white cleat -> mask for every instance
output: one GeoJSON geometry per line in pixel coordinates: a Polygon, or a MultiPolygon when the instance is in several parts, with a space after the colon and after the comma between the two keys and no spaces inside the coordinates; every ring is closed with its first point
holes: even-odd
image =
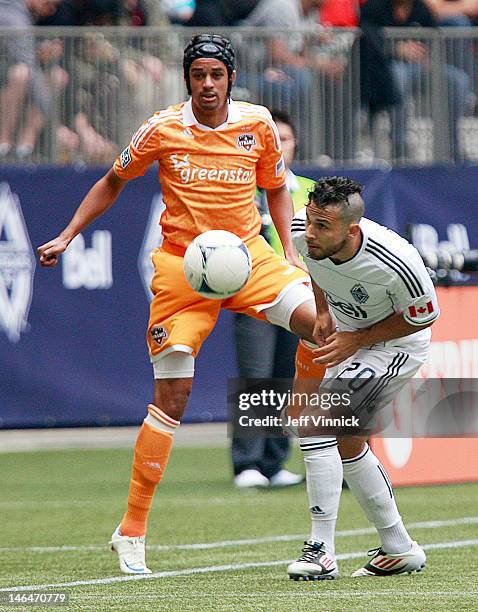
{"type": "Polygon", "coordinates": [[[411,549],[404,553],[393,554],[384,552],[382,549],[373,549],[368,553],[374,555],[372,559],[364,566],[353,573],[351,577],[378,576],[385,576],[398,574],[418,572],[424,569],[426,562],[426,556],[424,550],[419,546],[417,542],[413,541],[411,549]]]}
{"type": "Polygon", "coordinates": [[[235,478],[234,483],[236,487],[241,489],[246,488],[265,488],[269,486],[269,479],[265,477],[262,473],[255,469],[247,469],[238,474],[235,478]]]}
{"type": "Polygon", "coordinates": [[[119,525],[112,534],[110,543],[111,549],[117,553],[119,558],[120,570],[126,574],[149,574],[153,572],[146,566],[145,557],[145,536],[136,537],[124,536],[119,533],[119,525]]]}
{"type": "Polygon", "coordinates": [[[302,555],[300,558],[289,565],[287,571],[290,579],[307,581],[312,580],[330,580],[335,579],[338,575],[338,569],[336,561],[333,556],[326,551],[323,543],[310,540],[304,542],[305,546],[302,550],[302,555]]]}

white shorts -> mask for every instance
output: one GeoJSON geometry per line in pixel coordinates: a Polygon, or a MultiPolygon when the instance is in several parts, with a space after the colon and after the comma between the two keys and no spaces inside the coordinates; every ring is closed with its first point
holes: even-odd
{"type": "Polygon", "coordinates": [[[417,372],[426,360],[429,352],[429,346],[426,342],[420,347],[414,343],[409,350],[403,346],[392,346],[387,342],[358,350],[354,355],[337,366],[327,369],[320,388],[321,392],[325,390],[339,389],[349,393],[351,402],[351,410],[353,414],[362,419],[371,417],[390,403],[403,387],[417,372]]]}
{"type": "Polygon", "coordinates": [[[390,342],[382,343],[361,349],[348,359],[337,366],[327,369],[319,390],[320,404],[323,410],[323,398],[331,398],[333,394],[340,394],[342,399],[332,408],[323,412],[311,410],[311,414],[324,414],[330,417],[337,417],[340,424],[340,417],[347,418],[351,424],[337,425],[333,424],[308,428],[307,432],[299,431],[301,451],[316,451],[336,445],[335,436],[367,436],[382,430],[386,423],[379,419],[383,409],[391,402],[404,386],[417,372],[428,357],[429,347],[428,342],[418,343],[410,343],[409,347],[402,341],[400,346],[393,346],[390,342]],[[349,420],[353,417],[358,418],[359,426],[349,420]],[[350,404],[344,404],[344,396],[350,404]]]}

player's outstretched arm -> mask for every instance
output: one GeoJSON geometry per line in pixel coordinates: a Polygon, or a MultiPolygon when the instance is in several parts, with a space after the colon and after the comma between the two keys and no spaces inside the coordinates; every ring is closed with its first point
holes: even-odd
{"type": "Polygon", "coordinates": [[[432,325],[436,319],[423,325],[411,325],[404,318],[402,313],[395,313],[389,317],[367,328],[354,331],[335,332],[329,336],[324,346],[317,349],[313,352],[318,356],[314,361],[316,363],[325,364],[329,367],[333,367],[341,363],[360,349],[375,344],[407,336],[413,333],[415,333],[432,325]]]}
{"type": "Polygon", "coordinates": [[[107,174],[97,181],[87,194],[79,206],[70,222],[67,226],[57,237],[46,243],[38,247],[37,251],[41,265],[47,267],[51,267],[56,265],[60,256],[75,237],[94,220],[111,207],[123,189],[127,181],[118,177],[111,168],[107,174]]]}
{"type": "Polygon", "coordinates": [[[289,193],[285,185],[276,189],[267,189],[267,198],[271,217],[280,239],[284,250],[284,256],[290,264],[305,270],[305,266],[299,258],[291,237],[291,224],[293,216],[293,204],[289,193]]]}

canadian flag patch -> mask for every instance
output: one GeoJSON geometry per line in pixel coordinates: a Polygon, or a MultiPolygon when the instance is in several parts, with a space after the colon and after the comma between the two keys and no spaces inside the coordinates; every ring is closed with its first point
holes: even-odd
{"type": "Polygon", "coordinates": [[[434,313],[435,309],[432,300],[428,300],[409,306],[408,307],[408,316],[412,319],[418,320],[423,319],[428,319],[431,314],[434,313]]]}

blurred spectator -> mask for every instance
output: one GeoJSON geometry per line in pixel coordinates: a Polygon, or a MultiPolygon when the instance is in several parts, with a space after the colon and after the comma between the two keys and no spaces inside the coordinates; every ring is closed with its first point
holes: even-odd
{"type": "Polygon", "coordinates": [[[295,124],[299,126],[301,142],[305,143],[311,132],[312,127],[304,120],[304,116],[314,114],[305,112],[316,104],[320,108],[319,95],[329,83],[339,79],[344,71],[346,62],[341,54],[330,53],[328,46],[333,36],[324,30],[318,35],[317,11],[322,0],[261,0],[245,21],[245,25],[257,27],[268,28],[271,33],[265,44],[257,40],[244,51],[247,72],[240,74],[237,84],[250,90],[255,101],[270,107],[278,107],[286,109],[291,113],[295,124]],[[288,29],[297,30],[290,33],[280,31],[288,29]]]}
{"type": "Polygon", "coordinates": [[[236,0],[233,2],[226,0],[222,0],[225,7],[227,25],[241,25],[241,22],[247,18],[256,7],[260,0],[236,0]]]}
{"type": "Polygon", "coordinates": [[[196,5],[194,13],[190,19],[184,24],[190,27],[219,27],[228,25],[224,2],[216,0],[196,0],[196,5]]]}
{"type": "Polygon", "coordinates": [[[35,20],[35,24],[41,26],[73,26],[78,25],[77,16],[77,0],[59,0],[59,2],[55,8],[55,10],[48,15],[40,17],[35,20]]]}
{"type": "Polygon", "coordinates": [[[472,25],[472,20],[478,18],[478,0],[425,0],[425,2],[434,14],[440,26],[463,26],[468,27],[472,25]]]}
{"type": "Polygon", "coordinates": [[[357,27],[359,22],[360,8],[360,4],[359,0],[323,0],[319,9],[319,20],[321,24],[327,27],[344,27],[348,28],[357,27]]]}
{"type": "MultiPolygon", "coordinates": [[[[89,163],[98,164],[110,162],[118,147],[113,143],[118,141],[117,126],[120,74],[120,53],[103,34],[68,35],[67,30],[62,40],[45,38],[40,45],[42,66],[45,74],[57,74],[61,70],[61,78],[57,75],[54,82],[61,81],[64,88],[57,87],[52,90],[57,94],[56,105],[58,111],[56,131],[57,158],[65,164],[80,160],[89,163]],[[53,53],[52,49],[62,45],[63,53],[53,53]]],[[[41,25],[56,26],[62,25],[101,26],[119,25],[122,16],[126,16],[128,8],[116,0],[63,0],[55,13],[37,23],[41,25]]]]}
{"type": "MultiPolygon", "coordinates": [[[[335,159],[339,159],[349,163],[353,160],[355,154],[357,137],[359,130],[355,124],[359,122],[360,112],[359,89],[356,76],[353,72],[354,67],[344,61],[344,71],[340,79],[334,79],[329,81],[321,93],[322,124],[321,129],[322,150],[325,155],[324,161],[335,159]],[[336,108],[342,108],[341,114],[336,112],[336,108]]],[[[318,17],[318,22],[326,28],[335,28],[334,33],[327,46],[329,54],[337,56],[353,56],[350,52],[352,45],[359,44],[359,36],[352,35],[348,32],[338,32],[338,28],[358,28],[360,9],[360,0],[323,0],[319,8],[318,17]]]]}
{"type": "Polygon", "coordinates": [[[196,7],[196,0],[158,0],[160,4],[161,8],[168,17],[172,23],[185,25],[192,17],[196,7]]]}
{"type": "MultiPolygon", "coordinates": [[[[2,53],[7,59],[1,63],[0,83],[0,158],[8,156],[16,142],[15,152],[18,158],[25,158],[30,156],[49,115],[51,104],[51,96],[47,83],[35,57],[34,39],[27,31],[20,35],[16,32],[13,36],[8,35],[1,40],[2,53]],[[17,125],[22,117],[21,126],[17,125]]],[[[36,18],[45,17],[55,12],[59,0],[0,0],[0,27],[30,28],[36,18]]]]}
{"type": "MultiPolygon", "coordinates": [[[[368,56],[375,56],[375,60],[368,64],[362,63],[363,68],[368,71],[364,76],[364,86],[368,88],[366,96],[377,105],[377,100],[388,101],[393,104],[390,109],[392,132],[392,155],[394,159],[405,161],[410,157],[407,141],[407,119],[408,103],[413,96],[419,94],[430,80],[432,66],[430,59],[429,45],[420,41],[409,39],[397,41],[391,53],[385,50],[381,32],[382,27],[415,27],[419,26],[431,28],[437,27],[437,22],[432,12],[422,0],[368,0],[362,10],[360,25],[366,38],[368,56]],[[379,90],[388,74],[394,79],[386,89],[387,95],[379,90]],[[372,69],[378,65],[383,69],[377,75],[372,69]]],[[[470,80],[465,71],[449,64],[433,68],[442,70],[448,92],[449,130],[452,157],[457,161],[463,159],[458,136],[458,120],[465,112],[470,90],[470,80]]]]}
{"type": "MultiPolygon", "coordinates": [[[[298,340],[292,333],[280,327],[238,313],[235,317],[235,331],[239,372],[242,378],[293,378],[295,370],[295,356],[298,340]]],[[[232,439],[231,453],[236,486],[240,488],[296,485],[303,481],[303,477],[284,469],[284,464],[288,456],[290,447],[289,437],[269,438],[261,437],[232,439]]],[[[297,146],[294,127],[288,115],[279,111],[272,111],[272,116],[276,123],[281,141],[286,169],[286,185],[292,197],[295,211],[301,209],[307,201],[308,191],[314,186],[314,181],[305,177],[295,176],[289,167],[293,160],[297,146]]],[[[258,190],[256,201],[263,220],[262,234],[279,254],[283,254],[282,246],[276,230],[271,221],[265,192],[258,190]]]]}
{"type": "Polygon", "coordinates": [[[259,2],[259,0],[236,0],[232,2],[229,0],[196,0],[196,8],[192,17],[185,25],[192,27],[210,27],[231,26],[239,24],[242,20],[246,19],[259,2]]]}
{"type": "Polygon", "coordinates": [[[76,0],[77,18],[77,25],[106,26],[111,26],[118,25],[121,13],[121,2],[118,0],[76,0]]]}
{"type": "MultiPolygon", "coordinates": [[[[440,27],[460,27],[469,28],[474,25],[474,20],[478,19],[478,0],[425,0],[426,4],[432,10],[440,27]]],[[[446,51],[448,62],[465,70],[473,83],[476,77],[474,67],[475,62],[474,43],[475,38],[449,36],[446,40],[446,51]]],[[[472,102],[475,103],[475,97],[472,102]]]]}
{"type": "MultiPolygon", "coordinates": [[[[318,69],[330,75],[340,74],[343,68],[342,64],[321,55],[314,55],[307,46],[301,34],[279,34],[268,41],[268,56],[272,67],[271,71],[266,71],[265,78],[272,86],[277,85],[282,89],[287,88],[291,91],[297,87],[302,90],[310,85],[310,69],[318,69]]],[[[245,21],[245,25],[270,28],[271,30],[292,29],[308,29],[310,34],[314,33],[317,15],[317,10],[322,0],[261,0],[245,21]]]]}
{"type": "MultiPolygon", "coordinates": [[[[143,32],[139,31],[128,37],[126,46],[123,38],[121,45],[120,76],[127,108],[120,111],[128,113],[128,122],[126,134],[120,134],[120,140],[124,141],[129,134],[133,126],[141,123],[144,117],[149,115],[159,108],[167,106],[175,100],[182,92],[182,80],[180,71],[166,65],[172,53],[167,44],[167,36],[163,35],[145,36],[143,32]]],[[[168,26],[169,19],[157,0],[124,0],[123,6],[129,10],[121,17],[120,25],[168,26]],[[142,14],[142,23],[139,22],[142,14]]]]}
{"type": "MultiPolygon", "coordinates": [[[[135,28],[130,35],[118,37],[113,33],[110,37],[107,31],[70,36],[65,32],[65,52],[61,60],[61,68],[66,89],[56,102],[60,112],[57,134],[58,158],[65,163],[79,160],[95,164],[108,163],[117,150],[119,142],[124,141],[124,134],[117,131],[120,124],[129,133],[131,124],[135,125],[144,114],[151,114],[163,101],[158,96],[159,84],[163,85],[165,71],[162,60],[150,51],[159,52],[158,37],[145,39],[136,28],[148,25],[165,25],[169,22],[155,0],[67,0],[71,10],[51,16],[49,25],[54,25],[55,19],[64,20],[66,15],[75,22],[84,25],[127,25],[135,28]],[[122,115],[128,117],[129,123],[117,119],[122,115]]],[[[56,41],[45,41],[41,45],[46,48],[56,41]]]]}

